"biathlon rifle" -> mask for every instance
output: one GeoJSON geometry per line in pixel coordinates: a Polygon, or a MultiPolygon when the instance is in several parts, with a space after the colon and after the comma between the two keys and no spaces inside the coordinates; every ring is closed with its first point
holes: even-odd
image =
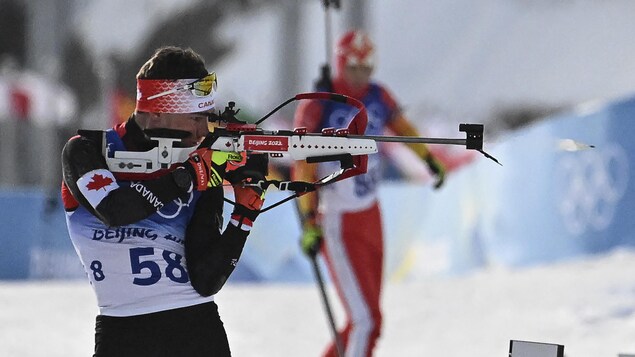
{"type": "MultiPolygon", "coordinates": [[[[304,160],[309,163],[340,161],[340,169],[333,173],[314,182],[266,180],[243,184],[247,186],[257,186],[264,190],[272,185],[281,190],[291,190],[294,194],[261,210],[263,212],[306,193],[340,180],[365,173],[367,168],[367,155],[378,152],[378,142],[391,142],[460,145],[472,150],[477,150],[490,159],[500,164],[496,159],[483,151],[483,124],[459,124],[459,131],[466,133],[465,139],[364,135],[368,119],[365,106],[359,100],[340,94],[320,92],[298,94],[283,103],[254,123],[248,123],[235,117],[239,111],[231,101],[222,113],[210,115],[210,121],[217,121],[221,126],[215,128],[206,140],[211,143],[211,149],[226,152],[254,154],[266,154],[270,159],[289,157],[294,160],[304,160]],[[270,131],[259,128],[261,123],[286,105],[298,100],[329,100],[347,104],[359,109],[346,128],[325,128],[319,133],[309,133],[306,128],[270,131]]],[[[169,168],[176,163],[184,162],[196,147],[186,148],[175,147],[173,143],[181,140],[177,138],[150,137],[158,142],[157,148],[144,152],[115,151],[104,155],[111,171],[130,174],[146,174],[169,168]]]]}
{"type": "Polygon", "coordinates": [[[245,184],[265,189],[271,185],[281,190],[294,191],[293,195],[261,210],[265,211],[303,194],[340,180],[365,173],[367,168],[367,155],[378,152],[378,142],[393,142],[460,145],[472,150],[477,150],[490,159],[500,164],[495,158],[483,151],[483,134],[484,126],[480,124],[459,124],[459,131],[466,133],[466,139],[460,139],[369,135],[364,135],[368,119],[366,108],[360,101],[345,95],[324,92],[302,93],[289,99],[252,125],[239,120],[235,116],[238,111],[234,109],[235,103],[230,102],[218,120],[227,124],[224,128],[216,128],[214,133],[215,139],[211,149],[228,152],[246,152],[250,154],[267,154],[271,158],[279,158],[287,156],[294,160],[304,160],[309,163],[340,161],[339,170],[313,183],[293,181],[262,180],[256,183],[245,184]],[[346,128],[325,128],[319,133],[309,133],[306,128],[296,128],[292,130],[269,131],[261,129],[259,125],[277,111],[291,102],[305,99],[314,100],[329,100],[344,103],[355,107],[359,110],[346,128]]]}

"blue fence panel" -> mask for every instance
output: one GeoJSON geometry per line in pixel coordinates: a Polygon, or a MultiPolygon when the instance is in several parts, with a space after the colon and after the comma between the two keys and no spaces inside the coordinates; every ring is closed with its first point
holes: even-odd
{"type": "Polygon", "coordinates": [[[10,191],[0,192],[0,214],[3,230],[1,241],[3,246],[0,252],[0,279],[16,279],[28,277],[30,261],[30,249],[36,239],[38,233],[37,220],[34,216],[33,211],[38,207],[42,207],[42,203],[41,196],[30,192],[10,191]]]}
{"type": "Polygon", "coordinates": [[[0,190],[0,223],[4,232],[0,241],[3,247],[0,253],[0,279],[15,279],[61,277],[77,277],[83,275],[79,261],[76,256],[66,231],[64,212],[58,202],[51,202],[41,190],[10,190],[6,189],[0,190]]]}
{"type": "Polygon", "coordinates": [[[497,145],[491,152],[504,164],[503,170],[494,168],[481,160],[473,170],[484,172],[478,185],[489,187],[492,194],[482,200],[492,200],[498,209],[484,212],[481,218],[485,227],[477,234],[486,240],[485,245],[489,263],[517,266],[547,262],[583,254],[604,252],[618,245],[634,245],[633,222],[628,216],[633,209],[635,191],[630,181],[633,176],[633,146],[632,135],[635,130],[635,122],[629,119],[635,115],[635,100],[630,99],[591,113],[566,115],[546,121],[515,134],[497,145]],[[594,149],[571,151],[564,150],[558,146],[565,138],[594,145],[594,149]]]}

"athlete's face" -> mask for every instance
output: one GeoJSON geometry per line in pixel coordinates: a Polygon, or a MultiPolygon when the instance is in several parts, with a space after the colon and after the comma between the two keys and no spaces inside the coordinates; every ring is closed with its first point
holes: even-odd
{"type": "Polygon", "coordinates": [[[348,65],[344,67],[343,74],[344,78],[349,85],[355,89],[361,89],[365,88],[368,84],[373,71],[373,67],[362,65],[348,65]]]}
{"type": "Polygon", "coordinates": [[[200,143],[209,132],[207,122],[208,124],[207,116],[199,113],[183,114],[161,113],[151,113],[149,117],[144,123],[140,123],[143,129],[156,129],[160,128],[165,129],[178,130],[188,132],[190,135],[183,139],[181,143],[182,145],[187,147],[194,146],[200,143]]]}

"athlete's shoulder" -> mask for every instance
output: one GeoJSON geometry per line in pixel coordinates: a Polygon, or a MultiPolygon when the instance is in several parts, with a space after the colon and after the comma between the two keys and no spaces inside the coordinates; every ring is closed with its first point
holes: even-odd
{"type": "Polygon", "coordinates": [[[378,98],[390,108],[395,110],[398,106],[398,102],[390,89],[384,84],[379,82],[374,81],[370,83],[372,90],[378,94],[378,98]]]}
{"type": "Polygon", "coordinates": [[[78,130],[77,134],[69,139],[65,145],[63,151],[64,153],[68,153],[75,152],[83,150],[87,148],[97,148],[100,146],[103,132],[94,130],[78,130]]]}
{"type": "Polygon", "coordinates": [[[102,167],[102,161],[104,161],[102,153],[101,139],[96,135],[85,135],[84,131],[79,131],[79,134],[69,139],[62,149],[62,162],[64,169],[77,168],[92,168],[97,166],[102,167]]]}

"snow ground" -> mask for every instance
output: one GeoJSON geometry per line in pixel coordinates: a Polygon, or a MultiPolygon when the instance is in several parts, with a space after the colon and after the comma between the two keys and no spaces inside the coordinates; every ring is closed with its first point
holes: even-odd
{"type": "MultiPolygon", "coordinates": [[[[635,250],[618,250],[605,255],[519,270],[495,269],[484,270],[462,277],[438,277],[406,283],[390,283],[386,285],[383,301],[385,320],[383,335],[376,350],[376,356],[507,357],[510,339],[564,344],[566,357],[601,357],[616,356],[620,353],[635,353],[635,250]]],[[[216,298],[229,335],[234,357],[292,356],[318,356],[330,335],[317,288],[312,285],[228,284],[216,298]]],[[[95,301],[87,281],[6,282],[0,282],[0,354],[7,357],[54,356],[91,356],[95,301]]],[[[333,301],[337,320],[341,321],[341,307],[333,301]]]]}

